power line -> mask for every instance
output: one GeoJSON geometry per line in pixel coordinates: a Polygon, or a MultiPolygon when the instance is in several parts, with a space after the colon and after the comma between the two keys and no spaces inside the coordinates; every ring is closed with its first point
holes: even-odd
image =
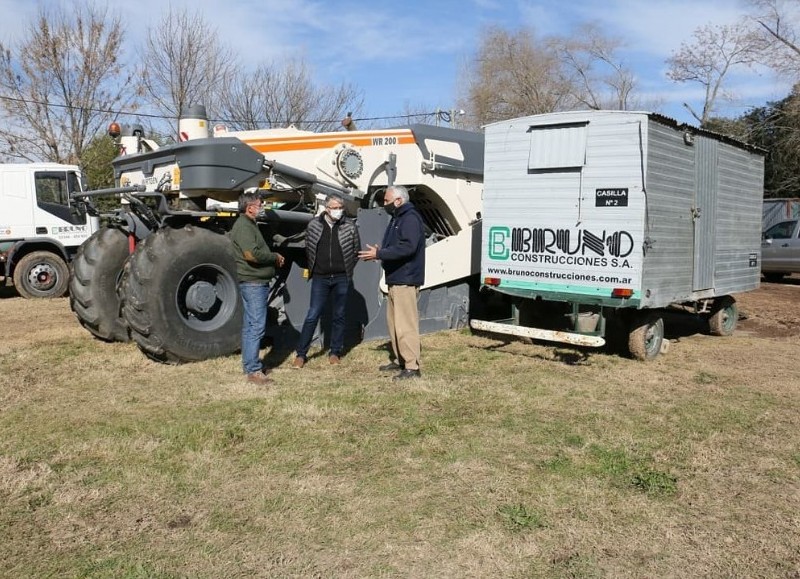
{"type": "MultiPolygon", "coordinates": [[[[125,116],[151,118],[165,120],[179,120],[179,116],[128,111],[117,109],[108,109],[93,107],[84,107],[65,104],[52,103],[35,100],[0,95],[0,99],[13,102],[36,105],[51,108],[86,111],[112,115],[116,117],[125,116]]],[[[370,121],[400,119],[408,119],[416,117],[437,117],[442,118],[442,111],[438,110],[432,112],[416,113],[397,115],[353,118],[352,121],[370,121]]],[[[241,123],[254,122],[251,120],[215,118],[207,121],[215,123],[241,123]]],[[[307,120],[293,121],[308,124],[339,123],[341,119],[329,120],[307,120]]],[[[255,122],[267,124],[289,124],[290,121],[271,121],[263,120],[255,122]]]]}

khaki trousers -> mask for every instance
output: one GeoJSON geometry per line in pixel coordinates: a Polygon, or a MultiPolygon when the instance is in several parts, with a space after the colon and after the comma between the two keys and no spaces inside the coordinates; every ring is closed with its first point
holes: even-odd
{"type": "Polygon", "coordinates": [[[419,370],[421,348],[419,332],[419,316],[417,304],[419,288],[415,286],[394,285],[389,287],[387,314],[387,323],[393,355],[398,363],[410,370],[419,370]]]}

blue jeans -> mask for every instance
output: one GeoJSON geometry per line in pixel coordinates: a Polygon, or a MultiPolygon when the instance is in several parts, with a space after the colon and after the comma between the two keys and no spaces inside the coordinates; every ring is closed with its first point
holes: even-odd
{"type": "Polygon", "coordinates": [[[330,343],[330,355],[341,356],[344,346],[345,322],[345,315],[347,299],[351,284],[351,280],[344,273],[339,275],[313,276],[311,282],[311,292],[309,309],[302,328],[297,349],[297,356],[305,359],[307,355],[318,322],[330,296],[333,296],[332,313],[332,323],[330,343]]]}
{"type": "Polygon", "coordinates": [[[244,308],[241,338],[242,366],[245,374],[262,371],[262,363],[259,357],[261,341],[265,334],[267,318],[267,303],[269,287],[266,283],[250,282],[242,282],[239,286],[244,308]]]}

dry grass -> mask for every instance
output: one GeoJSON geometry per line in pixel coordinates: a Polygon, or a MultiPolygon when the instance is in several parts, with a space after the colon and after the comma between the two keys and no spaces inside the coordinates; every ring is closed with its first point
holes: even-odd
{"type": "Polygon", "coordinates": [[[238,356],[178,367],[151,364],[131,344],[107,344],[92,339],[72,318],[66,300],[34,302],[8,297],[0,300],[3,335],[0,360],[0,575],[11,577],[375,577],[683,577],[687,576],[800,577],[800,365],[796,361],[800,338],[767,338],[745,331],[730,338],[714,338],[688,331],[677,337],[668,354],[647,365],[594,351],[512,342],[457,331],[424,337],[424,379],[398,386],[374,369],[386,359],[383,344],[367,343],[352,351],[338,368],[329,366],[325,357],[312,358],[303,371],[290,371],[288,358],[274,372],[277,385],[265,391],[241,381],[238,356]]]}

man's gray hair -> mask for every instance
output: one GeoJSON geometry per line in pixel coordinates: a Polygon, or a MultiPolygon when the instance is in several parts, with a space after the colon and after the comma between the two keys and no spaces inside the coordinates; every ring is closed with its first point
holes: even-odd
{"type": "Polygon", "coordinates": [[[245,192],[240,195],[238,204],[240,213],[244,213],[248,206],[259,201],[261,196],[256,192],[245,192]]]}
{"type": "Polygon", "coordinates": [[[335,193],[331,193],[326,196],[325,205],[327,207],[330,205],[331,201],[337,201],[340,206],[344,207],[344,198],[340,195],[335,193]]]}
{"type": "Polygon", "coordinates": [[[386,190],[392,192],[394,198],[401,198],[404,204],[410,200],[408,189],[404,186],[398,185],[393,185],[386,188],[388,189],[386,190]]]}

